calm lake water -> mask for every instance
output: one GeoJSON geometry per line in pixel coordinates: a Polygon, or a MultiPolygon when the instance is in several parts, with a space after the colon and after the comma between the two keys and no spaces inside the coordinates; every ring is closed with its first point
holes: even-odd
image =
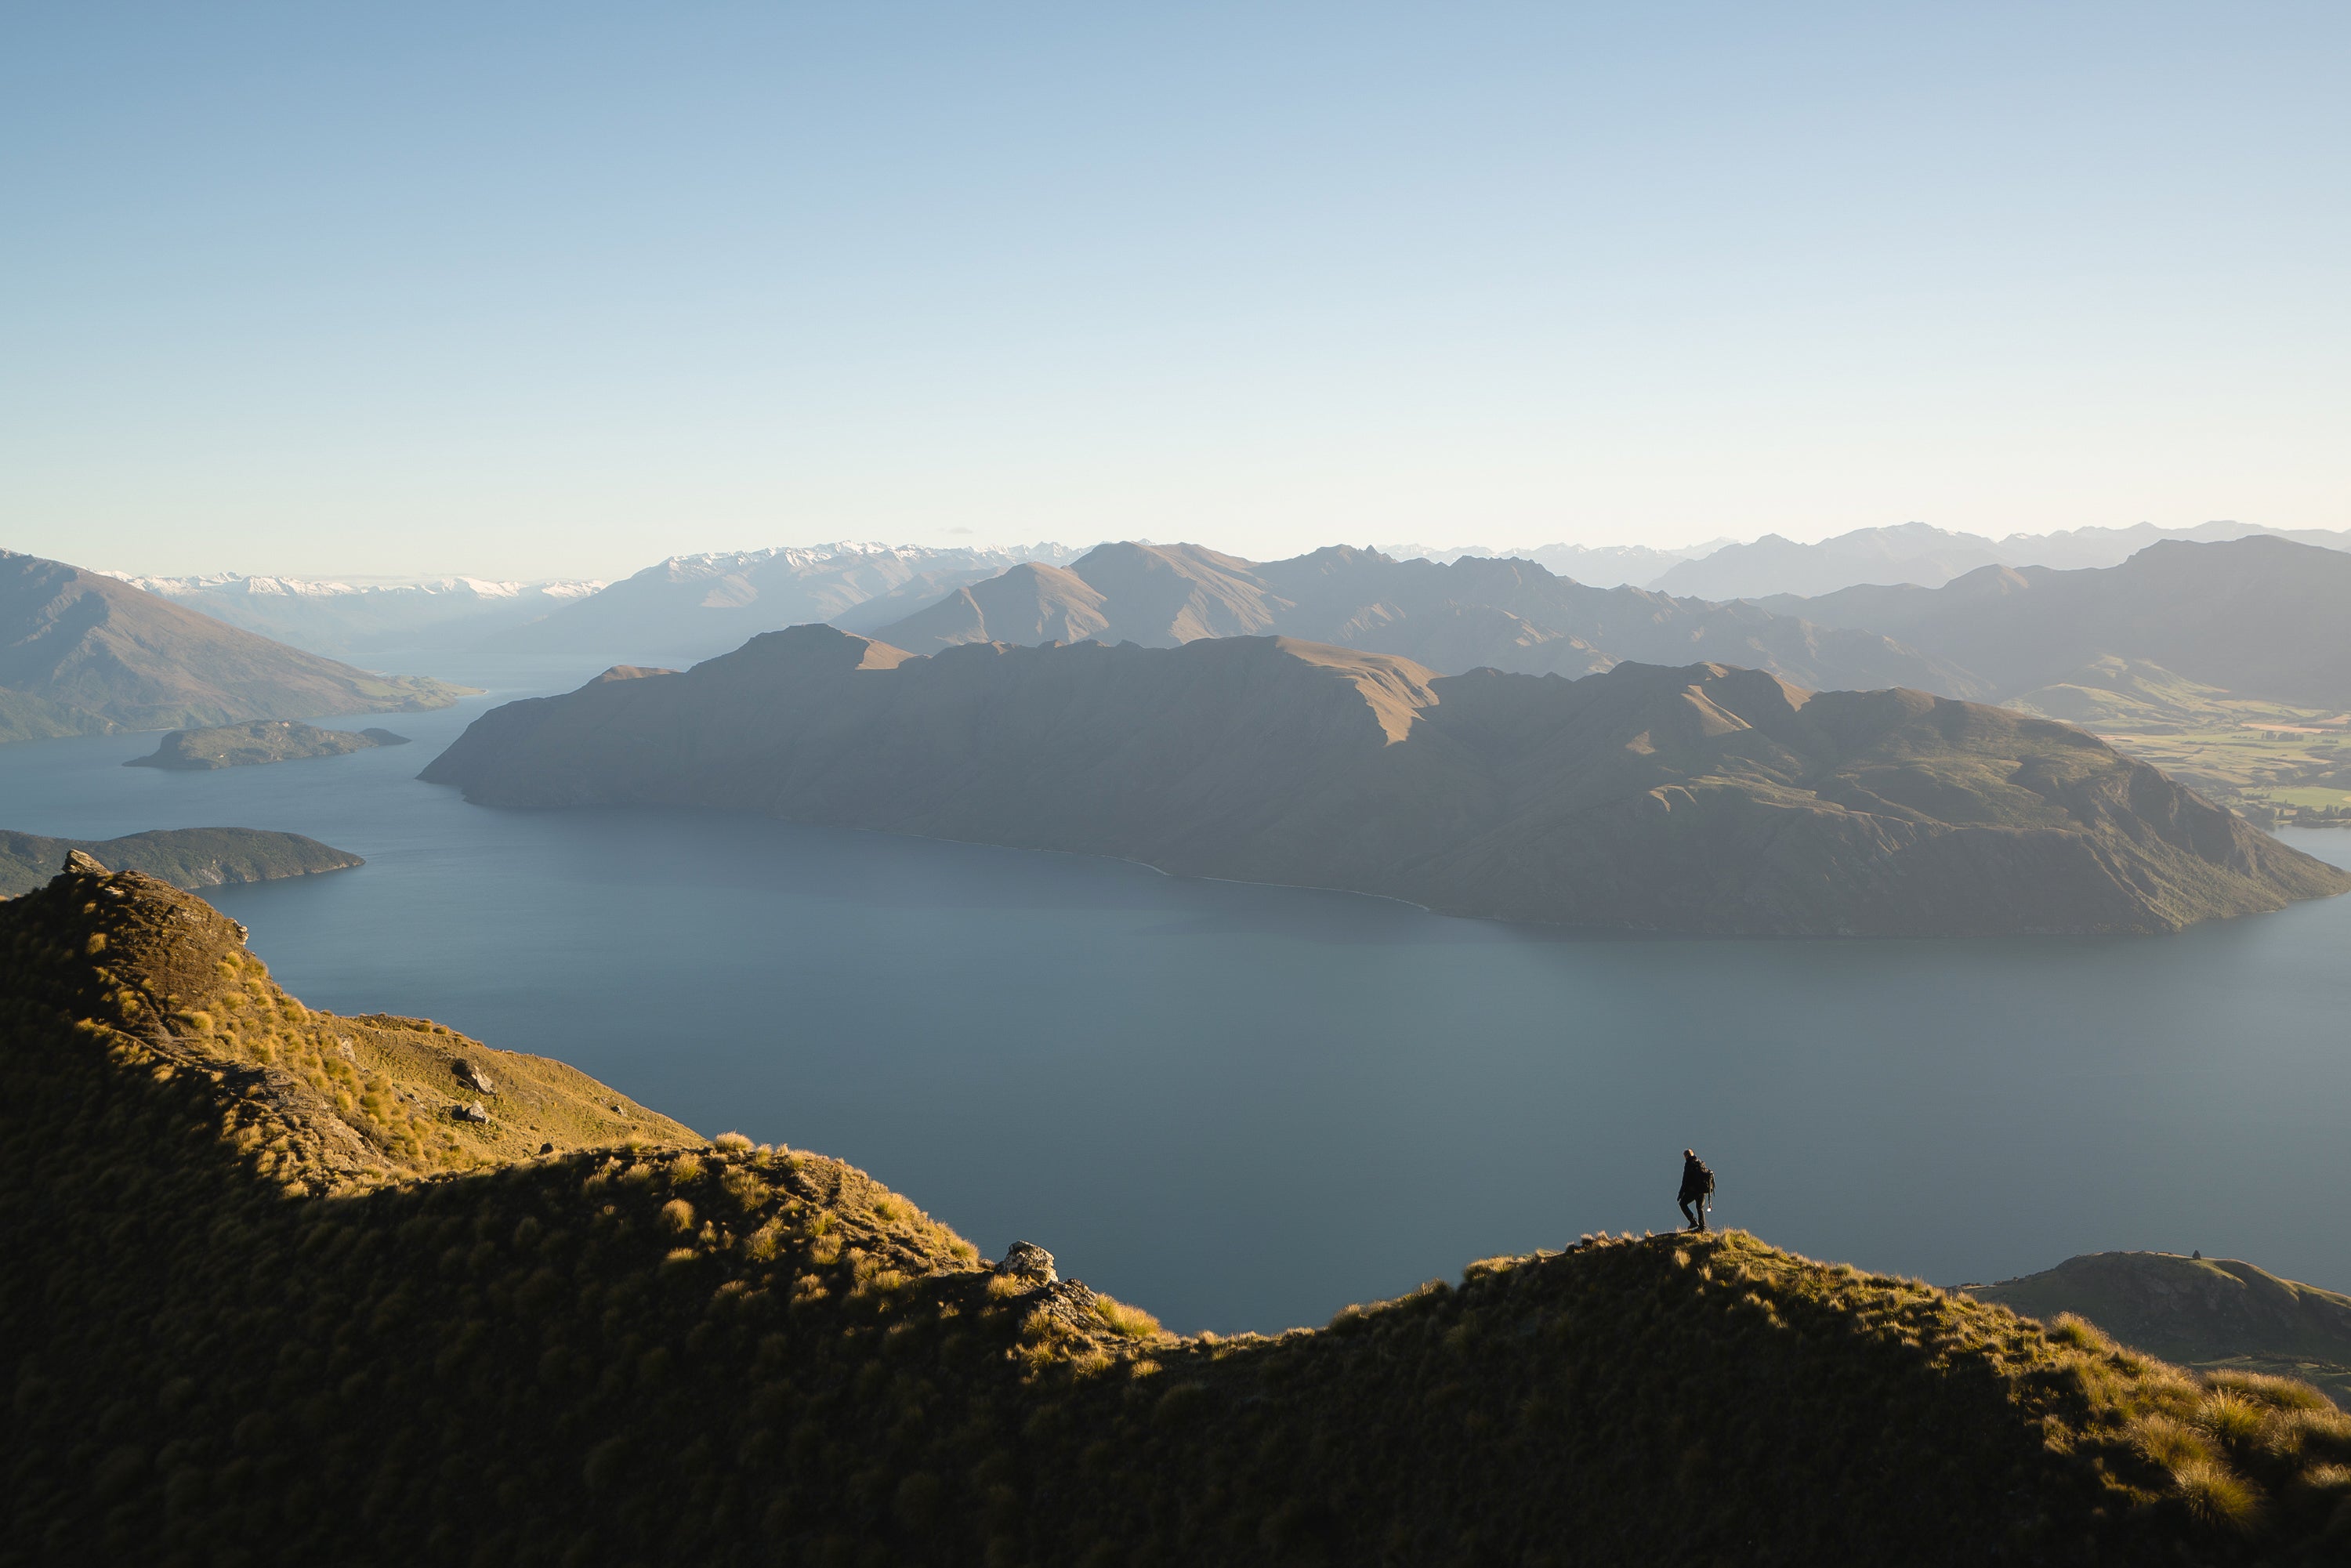
{"type": "MultiPolygon", "coordinates": [[[[872,1171],[998,1256],[1016,1238],[1051,1249],[1064,1272],[1155,1311],[1175,1329],[1274,1330],[1448,1275],[1479,1256],[1560,1245],[1584,1231],[1671,1228],[1681,1148],[1696,1145],[1719,1173],[1718,1218],[1804,1252],[1952,1282],[2026,1273],[2088,1249],[2199,1248],[2338,1290],[2351,1281],[2351,897],[2161,937],[1932,941],[1606,940],[1449,917],[1354,895],[1174,879],[1114,862],[668,811],[510,812],[473,807],[413,776],[490,700],[573,685],[586,670],[492,674],[503,690],[445,713],[324,721],[389,725],[418,744],[337,758],[193,775],[120,767],[157,740],[139,735],[0,747],[0,828],[92,838],[158,827],[235,825],[298,831],[368,857],[364,869],[217,893],[285,985],[316,1007],[431,1016],[500,1047],[558,1056],[708,1133],[730,1130],[839,1155],[872,1171]]],[[[2351,832],[2293,837],[2338,864],[2351,861],[2351,832]]]]}

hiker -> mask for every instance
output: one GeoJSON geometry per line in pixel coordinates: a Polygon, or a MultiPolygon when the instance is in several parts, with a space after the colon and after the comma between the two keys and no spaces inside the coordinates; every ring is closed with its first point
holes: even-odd
{"type": "Polygon", "coordinates": [[[1707,1231],[1706,1208],[1716,1186],[1713,1172],[1688,1148],[1684,1152],[1684,1166],[1678,1197],[1679,1206],[1688,1223],[1687,1228],[1707,1231]]]}

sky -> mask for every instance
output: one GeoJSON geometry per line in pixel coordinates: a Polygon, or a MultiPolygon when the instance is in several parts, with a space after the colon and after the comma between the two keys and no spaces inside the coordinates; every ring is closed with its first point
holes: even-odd
{"type": "Polygon", "coordinates": [[[2351,9],[2331,4],[1249,5],[111,5],[83,0],[0,7],[0,545],[116,570],[618,577],[671,553],[856,538],[914,544],[1189,538],[1262,559],[1332,542],[1677,544],[1773,532],[1805,539],[1909,518],[1984,534],[2232,517],[2278,528],[2351,527],[2351,9]]]}

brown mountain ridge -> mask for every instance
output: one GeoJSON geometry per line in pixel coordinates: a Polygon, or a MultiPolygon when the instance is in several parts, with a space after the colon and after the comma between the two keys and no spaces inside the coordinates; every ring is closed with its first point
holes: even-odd
{"type": "Polygon", "coordinates": [[[1756,670],[1624,664],[1578,681],[1482,671],[1445,678],[1401,658],[1279,638],[1211,637],[1172,648],[967,644],[926,658],[821,625],[763,636],[686,673],[618,670],[567,695],[510,704],[485,715],[422,774],[484,803],[524,807],[651,804],[747,810],[811,822],[1128,858],[1181,874],[1352,889],[1462,914],[1635,930],[1787,935],[2161,931],[2351,889],[2351,876],[2288,848],[2095,738],[2055,722],[1911,691],[1809,693],[1756,670]]]}
{"type": "Polygon", "coordinates": [[[1101,544],[1065,568],[1032,561],[962,588],[910,616],[872,631],[877,640],[920,653],[969,643],[1127,642],[1161,648],[1210,637],[1275,634],[1401,656],[1444,674],[1487,666],[1519,673],[1582,675],[1629,660],[1677,665],[1708,661],[1760,668],[1806,687],[1917,687],[1952,696],[1982,697],[1990,691],[1969,672],[1870,630],[1833,629],[1744,603],[1716,604],[1631,588],[1598,589],[1556,575],[1531,560],[1467,557],[1444,564],[1336,545],[1282,561],[1253,562],[1195,545],[1101,544]]]}

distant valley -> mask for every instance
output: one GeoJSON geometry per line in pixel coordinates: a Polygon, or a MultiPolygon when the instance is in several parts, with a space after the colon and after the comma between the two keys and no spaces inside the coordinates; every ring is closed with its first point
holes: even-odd
{"type": "Polygon", "coordinates": [[[1913,691],[1810,693],[1753,670],[1625,664],[1577,681],[1489,672],[1446,678],[1395,657],[1269,637],[1197,639],[1178,648],[955,646],[929,657],[814,625],[765,636],[686,674],[620,669],[569,695],[509,704],[482,716],[422,775],[502,806],[658,804],[757,810],[799,821],[1133,859],[1185,874],[1355,889],[1460,913],[1605,928],[1781,935],[2159,931],[2351,889],[2351,877],[2283,845],[2076,729],[1913,691]]]}

